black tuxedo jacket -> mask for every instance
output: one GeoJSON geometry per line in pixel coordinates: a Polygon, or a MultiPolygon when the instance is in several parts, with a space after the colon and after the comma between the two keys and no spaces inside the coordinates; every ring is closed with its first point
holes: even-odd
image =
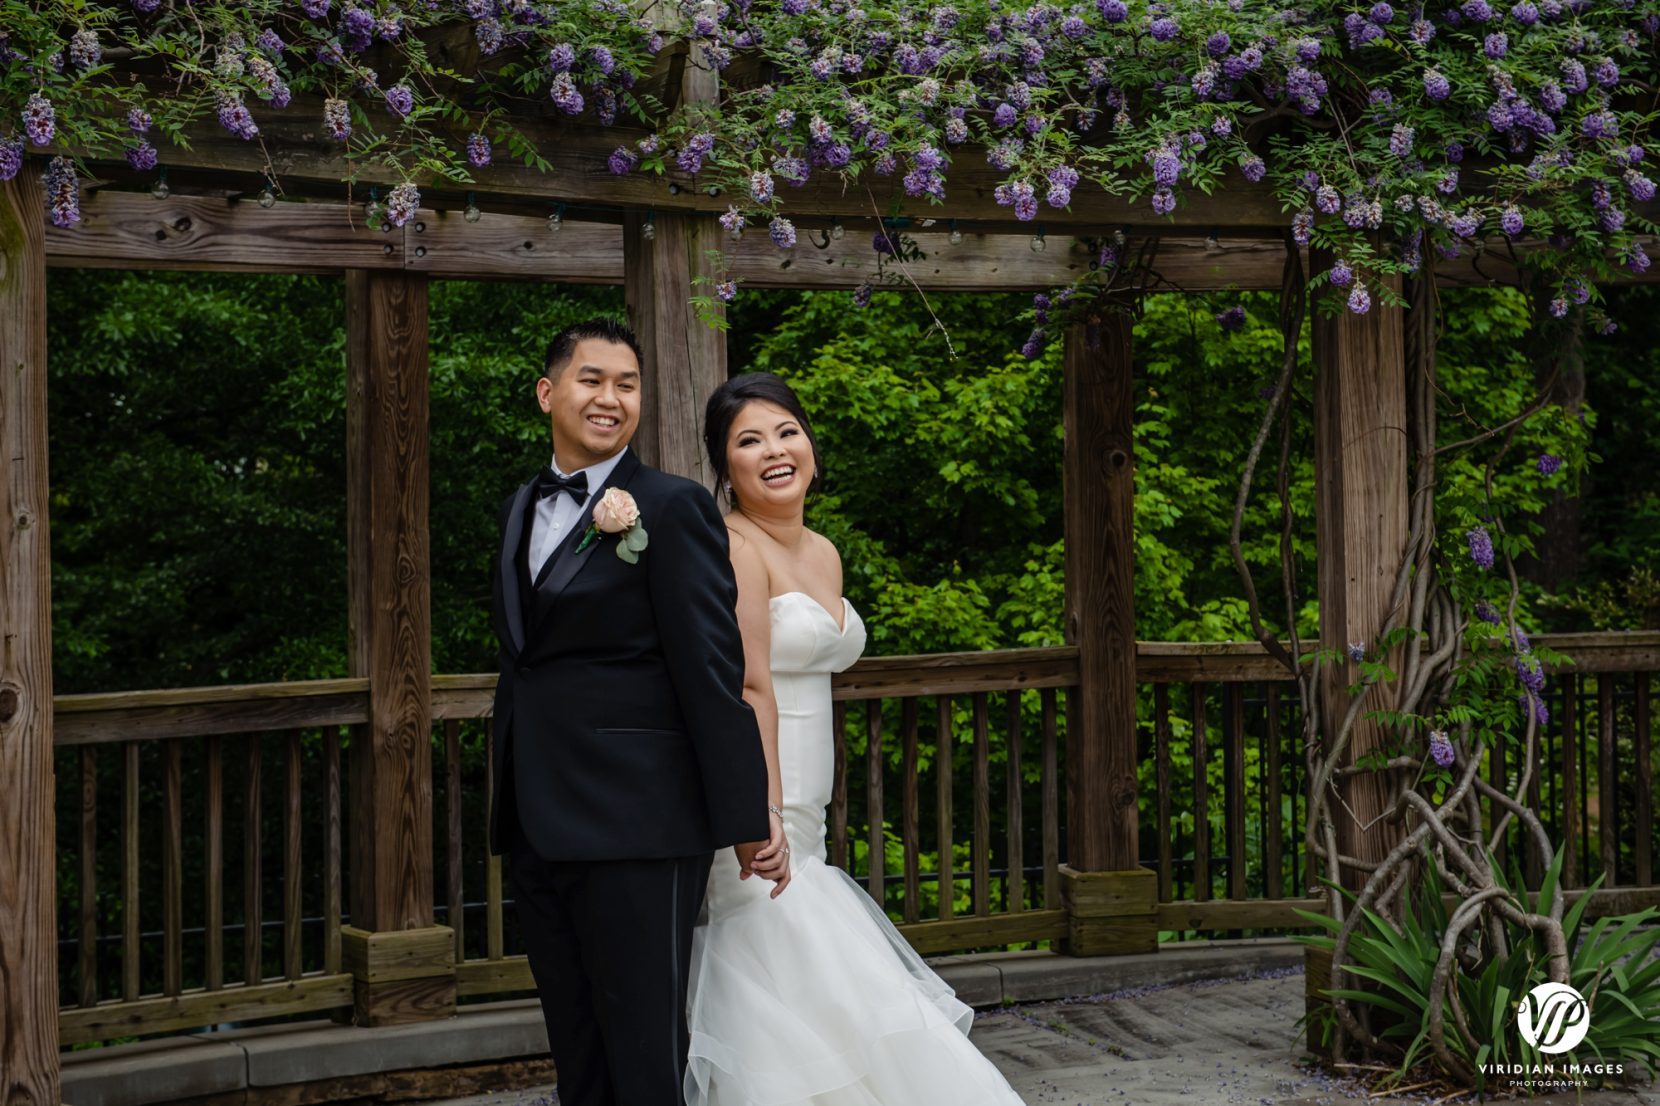
{"type": "Polygon", "coordinates": [[[626,452],[534,582],[525,569],[532,503],[531,482],[519,488],[501,507],[501,548],[493,575],[493,622],[500,644],[500,670],[493,715],[495,744],[491,851],[511,851],[512,817],[535,853],[550,861],[593,861],[686,856],[768,836],[765,762],[755,717],[741,697],[744,666],[726,529],[714,502],[702,485],[648,467],[626,452]],[[616,556],[617,535],[602,535],[579,554],[575,550],[606,487],[623,487],[635,498],[650,543],[633,565],[616,556]]]}

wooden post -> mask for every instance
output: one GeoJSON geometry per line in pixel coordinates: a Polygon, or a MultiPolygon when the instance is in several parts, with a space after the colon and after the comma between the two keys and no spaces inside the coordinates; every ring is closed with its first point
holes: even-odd
{"type": "MultiPolygon", "coordinates": [[[[1321,687],[1328,741],[1348,702],[1347,685],[1359,681],[1356,666],[1345,654],[1349,643],[1366,642],[1369,654],[1388,617],[1395,577],[1404,555],[1408,530],[1407,388],[1403,311],[1375,297],[1371,311],[1360,316],[1341,308],[1336,314],[1313,313],[1312,331],[1315,366],[1315,454],[1318,599],[1321,617],[1321,646],[1343,658],[1324,669],[1321,687]]],[[[1360,773],[1343,779],[1339,786],[1344,805],[1334,812],[1337,846],[1342,854],[1374,862],[1381,861],[1399,839],[1399,830],[1382,820],[1388,791],[1380,774],[1360,773]]],[[[1329,953],[1307,951],[1305,1004],[1310,1013],[1328,1001],[1321,992],[1332,985],[1329,953]]],[[[1384,727],[1363,718],[1355,723],[1349,750],[1349,762],[1385,744],[1384,727]]],[[[1387,708],[1397,699],[1394,685],[1378,684],[1369,692],[1371,709],[1387,708]]],[[[1340,1032],[1310,1042],[1322,1054],[1340,1058],[1346,1047],[1340,1032]]],[[[1366,873],[1345,869],[1344,885],[1354,891],[1363,885],[1366,873]]],[[[1331,267],[1330,254],[1315,253],[1311,270],[1319,272],[1331,267]]],[[[1385,660],[1399,672],[1399,649],[1385,660]]]]}
{"type": "MultiPolygon", "coordinates": [[[[1407,401],[1403,309],[1386,305],[1378,295],[1371,310],[1361,316],[1346,310],[1314,315],[1317,589],[1321,618],[1321,645],[1345,658],[1325,668],[1326,725],[1335,727],[1348,700],[1345,688],[1360,678],[1345,654],[1349,643],[1364,642],[1370,654],[1389,616],[1392,593],[1408,537],[1407,401]]],[[[1360,773],[1345,778],[1340,787],[1349,809],[1336,812],[1338,847],[1344,854],[1372,862],[1382,861],[1399,837],[1398,830],[1382,820],[1389,792],[1380,774],[1360,773]],[[1359,826],[1376,822],[1364,835],[1359,826]]],[[[1380,724],[1362,719],[1356,723],[1350,745],[1351,760],[1384,746],[1386,736],[1380,724]]],[[[1385,709],[1396,700],[1394,685],[1379,683],[1370,691],[1370,709],[1385,709]]],[[[1344,883],[1358,889],[1365,873],[1347,872],[1344,883]]],[[[1331,265],[1328,257],[1313,261],[1316,273],[1331,265]]],[[[1389,662],[1398,672],[1398,658],[1392,653],[1389,662]]]]}
{"type": "Polygon", "coordinates": [[[1069,864],[1061,869],[1072,923],[1065,951],[1078,955],[1154,951],[1158,937],[1153,920],[1157,889],[1155,873],[1139,869],[1137,784],[1136,653],[1133,596],[1133,302],[1114,296],[1068,331],[1064,370],[1064,502],[1066,562],[1067,639],[1079,648],[1080,684],[1067,742],[1069,864]]]}
{"type": "Polygon", "coordinates": [[[0,1097],[10,1106],[52,1106],[59,1101],[56,866],[53,757],[46,365],[47,345],[43,192],[35,163],[27,163],[14,180],[0,184],[0,982],[0,1097]]]}
{"type": "Polygon", "coordinates": [[[431,655],[429,548],[427,285],[423,276],[351,270],[347,275],[347,401],[349,597],[352,673],[369,679],[370,719],[350,748],[350,926],[343,929],[344,959],[356,978],[356,1017],[359,1023],[375,1025],[447,1016],[456,1008],[453,948],[448,927],[434,927],[430,685],[431,655]]]}
{"type": "Polygon", "coordinates": [[[705,253],[720,246],[722,231],[714,217],[641,212],[630,209],[624,216],[625,293],[630,321],[639,338],[645,358],[641,421],[633,443],[643,460],[663,470],[697,480],[713,490],[713,480],[701,435],[704,407],[711,392],[727,379],[725,333],[699,320],[690,301],[694,294],[713,295],[712,285],[693,286],[694,278],[715,276],[705,253]]]}

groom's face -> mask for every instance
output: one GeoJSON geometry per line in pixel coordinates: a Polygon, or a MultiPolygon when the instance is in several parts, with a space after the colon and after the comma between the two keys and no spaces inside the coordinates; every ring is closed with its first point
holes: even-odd
{"type": "Polygon", "coordinates": [[[636,357],[627,345],[596,339],[585,339],[575,345],[569,362],[536,382],[540,408],[551,417],[554,450],[559,467],[567,473],[596,464],[618,453],[629,443],[637,427],[640,408],[641,373],[636,357]]]}

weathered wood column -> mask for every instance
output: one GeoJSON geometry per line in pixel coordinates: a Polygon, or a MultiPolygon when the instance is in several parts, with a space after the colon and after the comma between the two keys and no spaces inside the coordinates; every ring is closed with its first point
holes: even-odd
{"type": "Polygon", "coordinates": [[[55,1106],[59,1098],[55,840],[48,489],[46,280],[42,189],[36,165],[28,162],[14,180],[0,184],[0,1100],[7,1106],[55,1106]]]}
{"type": "Polygon", "coordinates": [[[424,275],[351,271],[346,279],[347,323],[348,570],[352,672],[369,680],[369,723],[353,735],[350,762],[350,926],[343,931],[343,960],[355,977],[356,1019],[362,1024],[384,1024],[446,1016],[456,1007],[452,931],[434,924],[430,687],[431,635],[429,544],[427,287],[424,275]]]}
{"type": "MultiPolygon", "coordinates": [[[[1361,316],[1344,309],[1330,315],[1315,311],[1311,327],[1315,369],[1315,444],[1317,575],[1321,646],[1343,658],[1324,669],[1319,692],[1324,705],[1325,741],[1330,741],[1349,700],[1346,688],[1359,679],[1356,665],[1345,655],[1348,644],[1362,641],[1375,657],[1375,641],[1387,620],[1395,577],[1405,550],[1408,528],[1407,391],[1403,311],[1374,299],[1370,312],[1361,316]]],[[[1357,773],[1338,782],[1343,803],[1335,810],[1337,847],[1342,854],[1373,862],[1381,860],[1399,839],[1398,831],[1381,818],[1388,800],[1384,778],[1374,773],[1357,773]]],[[[1320,992],[1332,986],[1329,953],[1309,949],[1306,960],[1306,1005],[1310,1011],[1329,1002],[1320,992]]],[[[1378,723],[1362,719],[1355,723],[1348,755],[1349,762],[1384,744],[1385,732],[1378,723]]],[[[1393,684],[1377,684],[1370,692],[1370,709],[1388,708],[1396,699],[1393,684]]],[[[1346,1048],[1340,1032],[1322,1040],[1311,1039],[1310,1048],[1337,1057],[1346,1048]]],[[[1342,882],[1353,891],[1363,885],[1366,873],[1345,869],[1342,882]]],[[[1330,269],[1331,256],[1317,251],[1310,266],[1315,273],[1330,269]]],[[[1399,649],[1385,660],[1399,672],[1399,649]]]]}
{"type": "MultiPolygon", "coordinates": [[[[1358,681],[1358,670],[1345,654],[1349,643],[1364,642],[1370,654],[1384,627],[1408,535],[1407,395],[1403,309],[1383,304],[1379,295],[1367,314],[1315,312],[1312,327],[1315,367],[1315,444],[1317,575],[1321,646],[1345,658],[1325,670],[1324,695],[1328,741],[1348,701],[1347,686],[1358,681]]],[[[1365,861],[1382,861],[1399,836],[1382,820],[1364,834],[1359,828],[1384,813],[1389,791],[1381,774],[1361,773],[1345,778],[1340,787],[1353,815],[1336,813],[1339,851],[1365,861]]],[[[1357,721],[1350,744],[1350,761],[1384,744],[1385,732],[1376,722],[1357,721]]],[[[1386,708],[1395,701],[1394,685],[1379,683],[1370,691],[1370,709],[1386,708]]],[[[1315,273],[1330,267],[1330,257],[1313,259],[1315,273]]],[[[1346,885],[1363,874],[1347,873],[1346,885]]],[[[1398,657],[1391,653],[1390,663],[1398,670],[1398,657]]]]}
{"type": "Polygon", "coordinates": [[[713,482],[701,436],[704,408],[710,393],[727,379],[725,333],[700,321],[689,299],[695,294],[712,294],[710,285],[693,286],[694,278],[715,275],[704,254],[720,247],[722,231],[715,217],[652,213],[629,210],[624,219],[624,284],[630,322],[638,335],[645,357],[641,420],[633,443],[644,461],[666,471],[694,479],[713,489],[713,482]],[[648,220],[652,236],[645,237],[648,220]]]}
{"type": "Polygon", "coordinates": [[[1062,870],[1070,926],[1064,951],[1078,956],[1155,950],[1156,874],[1138,865],[1137,744],[1133,546],[1133,300],[1117,295],[1102,301],[1097,311],[1068,329],[1064,366],[1064,489],[1067,639],[1079,648],[1080,682],[1069,718],[1067,757],[1069,862],[1062,870]]]}

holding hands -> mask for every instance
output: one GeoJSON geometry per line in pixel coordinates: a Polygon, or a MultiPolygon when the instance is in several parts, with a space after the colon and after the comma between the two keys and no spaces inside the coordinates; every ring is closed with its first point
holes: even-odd
{"type": "Polygon", "coordinates": [[[776,805],[768,804],[770,836],[766,842],[751,842],[738,845],[735,850],[740,864],[740,879],[746,879],[753,875],[773,881],[775,885],[769,897],[776,898],[790,883],[790,849],[784,830],[781,811],[776,805]]]}

